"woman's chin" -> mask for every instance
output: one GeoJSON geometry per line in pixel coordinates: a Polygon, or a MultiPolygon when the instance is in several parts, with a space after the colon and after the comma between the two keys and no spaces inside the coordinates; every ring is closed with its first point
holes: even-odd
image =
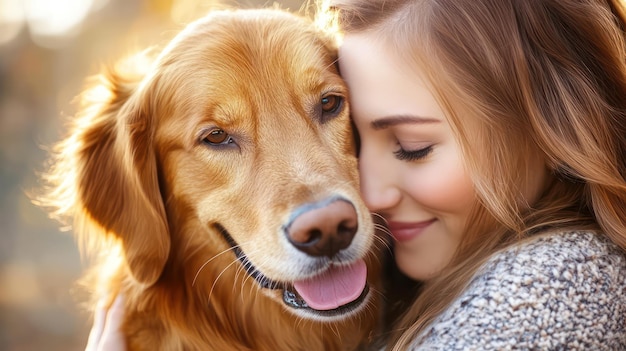
{"type": "Polygon", "coordinates": [[[401,272],[409,278],[416,281],[426,281],[434,277],[441,272],[442,266],[428,258],[420,258],[424,253],[417,253],[408,249],[403,249],[396,247],[395,250],[395,260],[399,271],[401,272]]]}

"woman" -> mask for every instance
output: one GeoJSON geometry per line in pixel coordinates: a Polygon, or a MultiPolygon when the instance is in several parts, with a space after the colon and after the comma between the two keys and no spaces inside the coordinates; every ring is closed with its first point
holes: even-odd
{"type": "Polygon", "coordinates": [[[422,284],[409,309],[389,328],[388,349],[626,349],[626,136],[626,52],[624,4],[616,0],[335,0],[319,13],[336,19],[343,37],[339,59],[341,71],[351,90],[351,110],[360,139],[359,157],[363,196],[370,209],[386,220],[394,242],[394,257],[401,272],[422,284]]]}
{"type": "Polygon", "coordinates": [[[325,11],[334,12],[344,37],[339,56],[340,71],[350,87],[352,115],[360,137],[360,166],[362,194],[371,211],[383,216],[395,241],[395,260],[401,272],[424,284],[411,307],[393,328],[389,345],[395,350],[418,349],[626,349],[626,284],[626,57],[624,5],[616,0],[369,0],[336,0],[325,11]]]}

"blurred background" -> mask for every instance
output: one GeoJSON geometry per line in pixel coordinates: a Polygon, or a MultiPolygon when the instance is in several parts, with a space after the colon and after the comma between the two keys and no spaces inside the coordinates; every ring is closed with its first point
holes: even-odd
{"type": "MultiPolygon", "coordinates": [[[[80,297],[75,283],[84,269],[71,233],[60,231],[58,223],[48,218],[45,212],[31,203],[26,194],[40,186],[36,175],[43,170],[46,155],[45,148],[55,142],[62,134],[62,119],[75,113],[74,98],[84,86],[85,78],[98,72],[103,65],[109,64],[126,54],[151,45],[163,44],[183,26],[215,6],[217,1],[195,0],[0,0],[0,351],[45,350],[84,350],[92,318],[80,305],[80,297]]],[[[220,4],[248,7],[271,6],[276,4],[283,8],[297,11],[303,6],[304,0],[266,1],[247,0],[243,1],[220,1],[220,4]]]]}

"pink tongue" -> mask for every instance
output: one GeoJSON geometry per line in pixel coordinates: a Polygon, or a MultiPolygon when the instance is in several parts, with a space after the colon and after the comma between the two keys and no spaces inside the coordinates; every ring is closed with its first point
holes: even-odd
{"type": "Polygon", "coordinates": [[[300,296],[305,300],[309,307],[319,310],[329,310],[334,309],[349,303],[355,300],[361,295],[366,283],[367,269],[364,260],[360,260],[349,266],[331,266],[329,270],[317,276],[307,280],[295,282],[294,287],[300,296]]]}

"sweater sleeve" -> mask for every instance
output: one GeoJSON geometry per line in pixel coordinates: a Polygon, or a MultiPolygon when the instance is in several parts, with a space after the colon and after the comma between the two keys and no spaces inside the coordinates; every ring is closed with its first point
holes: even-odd
{"type": "Polygon", "coordinates": [[[591,233],[565,233],[552,236],[538,238],[519,247],[509,249],[497,254],[488,261],[469,284],[467,289],[413,342],[411,350],[626,350],[626,333],[624,329],[626,312],[626,268],[623,254],[614,246],[591,233]]]}

